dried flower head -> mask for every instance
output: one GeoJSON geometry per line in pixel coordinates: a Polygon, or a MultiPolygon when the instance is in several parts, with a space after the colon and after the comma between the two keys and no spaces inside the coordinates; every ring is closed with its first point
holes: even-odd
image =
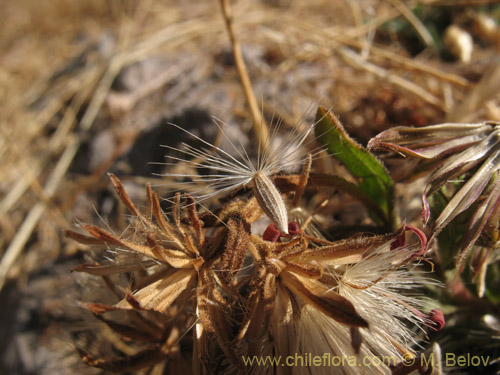
{"type": "MultiPolygon", "coordinates": [[[[106,327],[124,339],[119,345],[116,341],[113,350],[123,354],[118,358],[102,357],[82,347],[79,352],[87,364],[108,370],[118,372],[169,366],[165,373],[176,373],[180,367],[199,374],[230,373],[310,373],[312,366],[299,367],[289,364],[284,368],[252,365],[253,356],[271,355],[278,357],[332,354],[336,356],[392,356],[394,364],[413,353],[411,346],[418,339],[406,324],[431,324],[432,320],[423,316],[423,301],[400,291],[410,292],[425,280],[412,270],[413,261],[420,251],[407,247],[403,231],[394,234],[367,237],[331,242],[305,234],[295,223],[290,223],[290,234],[279,231],[279,235],[261,234],[252,234],[250,224],[262,214],[256,197],[228,201],[216,210],[218,217],[198,214],[194,200],[186,195],[186,204],[181,209],[180,194],[176,196],[171,223],[160,208],[158,196],[148,187],[148,199],[153,218],[143,215],[131,201],[119,180],[110,175],[117,194],[133,215],[129,239],[88,224],[84,226],[90,236],[68,231],[67,236],[85,244],[106,246],[116,254],[115,260],[102,263],[84,264],[75,270],[101,277],[116,296],[115,303],[97,302],[84,304],[106,327]]],[[[342,368],[343,373],[357,373],[357,367],[342,368]]],[[[290,185],[301,186],[300,179],[291,179],[290,185]]],[[[389,364],[382,364],[382,373],[389,373],[389,364]]],[[[321,373],[330,373],[331,366],[317,370],[321,373]]]]}
{"type": "MultiPolygon", "coordinates": [[[[415,334],[410,327],[434,324],[420,312],[424,306],[423,300],[411,295],[424,282],[429,282],[413,269],[412,260],[421,250],[411,250],[406,246],[394,248],[393,243],[400,240],[404,232],[393,235],[368,237],[331,243],[305,235],[299,235],[284,243],[271,243],[252,236],[252,253],[258,265],[249,307],[250,313],[248,322],[239,336],[242,340],[242,352],[247,353],[248,358],[291,358],[305,358],[309,355],[323,357],[327,354],[335,358],[350,358],[354,362],[339,367],[326,362],[322,366],[287,364],[288,369],[275,368],[277,373],[307,374],[311,372],[329,374],[334,370],[344,374],[359,374],[358,361],[369,358],[379,362],[378,366],[363,366],[363,373],[370,374],[391,373],[390,366],[415,355],[410,345],[416,343],[415,334]]],[[[269,369],[258,366],[257,360],[252,369],[253,374],[269,373],[269,369]]]]}
{"type": "MultiPolygon", "coordinates": [[[[131,201],[119,180],[111,174],[111,180],[120,199],[133,215],[131,239],[125,239],[93,225],[83,225],[90,236],[67,230],[67,236],[85,244],[106,246],[117,254],[114,260],[105,264],[83,264],[74,270],[102,277],[119,300],[114,304],[90,303],[84,305],[112,330],[126,339],[137,340],[146,344],[120,358],[98,358],[81,349],[82,359],[90,365],[116,372],[152,367],[168,358],[185,361],[181,348],[193,339],[185,335],[194,325],[197,339],[190,353],[197,353],[195,364],[202,367],[209,361],[211,355],[223,355],[234,360],[228,337],[231,331],[231,321],[226,319],[226,314],[230,314],[231,296],[222,297],[221,279],[228,275],[217,275],[214,269],[222,269],[220,262],[228,259],[221,256],[220,251],[232,252],[249,230],[247,223],[236,215],[227,217],[225,225],[212,230],[211,237],[207,238],[191,197],[186,196],[187,204],[182,217],[180,210],[180,194],[176,196],[173,212],[173,223],[169,222],[160,207],[158,196],[148,187],[148,199],[154,220],[142,214],[131,201]],[[116,311],[128,312],[120,321],[105,319],[102,314],[116,311]],[[207,334],[217,337],[216,343],[207,339],[207,334]],[[200,341],[205,352],[199,352],[200,341]],[[122,284],[123,280],[120,276],[125,276],[126,284],[122,284]],[[234,233],[240,233],[236,239],[234,233]]],[[[237,270],[242,266],[243,258],[235,256],[236,260],[230,265],[237,270]]],[[[205,372],[211,373],[211,364],[205,372]]]]}
{"type": "MultiPolygon", "coordinates": [[[[113,260],[81,265],[75,270],[103,277],[106,286],[115,294],[114,301],[94,301],[85,305],[110,330],[123,337],[114,341],[113,350],[119,353],[119,359],[85,347],[80,348],[81,356],[91,365],[114,371],[142,369],[164,373],[178,373],[180,368],[199,374],[232,374],[237,373],[274,374],[331,373],[333,368],[344,374],[359,374],[359,366],[350,363],[340,366],[328,362],[319,368],[312,364],[289,363],[290,357],[324,356],[328,354],[337,358],[377,358],[378,366],[363,366],[366,374],[386,373],[405,358],[415,356],[415,349],[427,327],[434,329],[442,328],[444,320],[438,309],[425,316],[426,301],[417,296],[417,289],[428,281],[418,272],[416,264],[425,251],[426,237],[418,228],[404,227],[394,233],[374,235],[353,232],[348,239],[330,242],[313,226],[312,215],[301,205],[320,191],[331,195],[340,185],[346,189],[356,189],[357,185],[335,176],[311,173],[312,155],[300,150],[313,126],[284,148],[258,150],[257,163],[253,164],[247,152],[230,142],[236,157],[188,132],[207,148],[201,150],[186,144],[178,148],[167,147],[178,154],[168,157],[180,167],[187,166],[197,170],[166,174],[170,177],[181,177],[199,184],[199,189],[192,194],[176,194],[173,199],[171,219],[161,210],[159,198],[148,186],[148,199],[151,217],[140,212],[130,199],[120,181],[111,174],[111,179],[119,198],[132,214],[128,231],[118,235],[91,225],[83,226],[91,236],[68,231],[68,236],[86,244],[105,246],[115,255],[113,260]],[[272,220],[265,231],[253,224],[265,214],[272,220]],[[200,210],[198,202],[214,196],[225,198],[200,210]],[[300,174],[291,174],[287,169],[305,160],[300,174]],[[283,199],[293,195],[293,212],[289,215],[283,199]],[[408,233],[416,234],[421,246],[407,244],[408,233]],[[207,170],[213,174],[203,175],[199,169],[207,170]]],[[[332,131],[341,150],[355,158],[356,168],[353,175],[365,179],[383,178],[391,188],[390,178],[377,160],[357,145],[345,145],[339,128],[324,126],[316,131],[320,136],[332,131]]],[[[359,200],[373,202],[366,207],[379,207],[371,198],[375,191],[382,191],[392,200],[391,189],[382,189],[379,183],[371,183],[359,186],[357,197],[371,197],[359,200]]],[[[329,199],[322,198],[318,203],[317,209],[324,209],[329,199]]],[[[392,221],[374,219],[373,223],[386,224],[392,221]]],[[[318,125],[327,115],[320,110],[318,125]]],[[[342,162],[348,164],[348,156],[342,162]]]]}

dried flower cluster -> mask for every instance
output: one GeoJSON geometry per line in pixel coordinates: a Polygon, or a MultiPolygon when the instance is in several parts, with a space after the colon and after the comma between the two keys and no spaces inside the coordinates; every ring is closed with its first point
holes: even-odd
{"type": "MultiPolygon", "coordinates": [[[[261,179],[256,168],[238,187],[252,182],[251,192],[232,194],[211,211],[199,209],[196,200],[188,194],[175,194],[171,216],[161,210],[159,198],[148,185],[147,194],[151,216],[138,211],[117,177],[110,175],[117,195],[132,215],[128,231],[119,236],[93,225],[83,225],[88,235],[67,231],[68,236],[84,244],[105,246],[115,254],[114,259],[81,265],[75,270],[101,277],[117,300],[87,303],[86,307],[121,339],[114,341],[115,357],[107,357],[88,348],[80,348],[81,357],[90,365],[116,372],[144,369],[149,373],[233,374],[238,373],[267,374],[360,374],[389,374],[402,360],[415,356],[415,346],[428,328],[441,329],[445,320],[438,309],[425,316],[426,301],[418,296],[418,288],[427,281],[415,266],[425,247],[425,236],[418,230],[404,227],[397,232],[383,235],[360,235],[334,242],[328,241],[308,230],[307,217],[301,228],[296,222],[285,223],[275,219],[275,211],[266,194],[286,210],[285,201],[293,196],[296,204],[309,189],[317,189],[318,178],[310,178],[310,158],[300,175],[273,176],[273,169],[261,179]],[[343,366],[284,363],[286,358],[327,355],[342,358],[379,359],[378,365],[360,367],[351,363],[343,366]],[[273,221],[263,233],[254,232],[252,224],[266,214],[273,221]],[[407,232],[417,234],[421,244],[407,245],[407,232]],[[282,363],[263,362],[273,359],[282,363]]],[[[213,169],[230,173],[237,159],[231,159],[232,164],[221,164],[230,156],[190,149],[191,155],[201,158],[213,169]]]]}

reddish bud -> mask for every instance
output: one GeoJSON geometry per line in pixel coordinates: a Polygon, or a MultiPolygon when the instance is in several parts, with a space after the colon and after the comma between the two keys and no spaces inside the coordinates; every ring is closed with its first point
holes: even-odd
{"type": "Polygon", "coordinates": [[[290,222],[288,225],[288,234],[282,233],[278,227],[274,223],[270,223],[266,229],[263,234],[263,239],[267,241],[274,242],[278,242],[281,236],[291,237],[290,236],[301,234],[300,225],[296,222],[290,222]]]}
{"type": "Polygon", "coordinates": [[[434,309],[430,311],[428,318],[430,320],[429,327],[434,330],[436,331],[440,331],[444,328],[445,324],[445,320],[443,312],[439,309],[434,309]]]}
{"type": "Polygon", "coordinates": [[[263,239],[266,241],[277,242],[281,236],[281,232],[274,223],[270,223],[266,229],[263,234],[263,239]]]}

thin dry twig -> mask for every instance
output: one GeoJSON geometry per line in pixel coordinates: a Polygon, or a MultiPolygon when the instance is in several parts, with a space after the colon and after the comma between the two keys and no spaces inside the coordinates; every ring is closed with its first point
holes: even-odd
{"type": "Polygon", "coordinates": [[[363,59],[353,51],[344,47],[339,49],[339,52],[344,59],[349,63],[357,67],[365,70],[377,76],[378,77],[398,86],[418,96],[428,103],[433,105],[444,111],[446,107],[444,102],[442,100],[431,94],[428,91],[412,82],[405,79],[390,72],[363,59]]]}
{"type": "Polygon", "coordinates": [[[222,10],[228,32],[232,46],[235,63],[246,98],[251,114],[253,122],[253,129],[259,141],[261,150],[266,150],[268,137],[268,128],[262,116],[254,94],[252,88],[251,83],[242,54],[241,47],[235,33],[233,25],[232,16],[229,0],[220,0],[222,10]]]}
{"type": "MultiPolygon", "coordinates": [[[[426,61],[426,63],[397,54],[385,48],[381,48],[371,45],[370,50],[371,54],[387,59],[400,64],[406,68],[428,74],[440,79],[462,87],[470,87],[470,81],[453,73],[445,72],[434,67],[426,61]]],[[[296,22],[289,25],[294,28],[298,28],[302,31],[311,36],[317,35],[321,37],[321,41],[316,39],[315,42],[320,44],[320,47],[326,47],[330,50],[333,49],[337,50],[340,45],[350,46],[362,50],[365,48],[365,43],[359,41],[356,37],[346,38],[345,35],[340,35],[335,31],[315,27],[305,23],[296,22]]]]}

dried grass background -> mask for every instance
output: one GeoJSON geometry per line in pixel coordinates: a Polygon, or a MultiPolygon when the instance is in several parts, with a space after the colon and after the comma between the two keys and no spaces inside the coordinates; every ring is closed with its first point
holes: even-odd
{"type": "MultiPolygon", "coordinates": [[[[112,196],[106,174],[110,169],[122,175],[135,202],[141,200],[144,182],[162,183],[150,173],[157,171],[149,162],[162,161],[163,150],[158,145],[172,142],[165,123],[170,122],[197,129],[205,137],[215,137],[216,130],[211,127],[211,115],[241,128],[242,134],[250,134],[251,120],[232,59],[231,48],[218,1],[49,0],[4,2],[0,16],[0,191],[0,322],[0,373],[41,374],[98,373],[81,364],[72,342],[72,333],[81,328],[83,313],[77,303],[86,292],[79,279],[68,271],[83,260],[85,249],[63,238],[62,231],[72,227],[77,221],[98,222],[97,210],[113,228],[124,228],[126,221],[112,196]]],[[[470,64],[444,57],[429,46],[414,56],[399,34],[383,26],[392,21],[405,23],[407,29],[426,40],[428,29],[409,11],[418,5],[433,6],[473,32],[469,15],[481,6],[487,10],[495,1],[395,0],[367,0],[319,1],[277,0],[259,1],[241,0],[232,2],[234,22],[256,96],[268,118],[275,112],[285,119],[285,124],[293,124],[317,104],[333,108],[351,134],[364,144],[376,133],[394,125],[423,125],[451,121],[457,122],[500,121],[500,77],[499,44],[475,34],[475,47],[470,64]]]]}

